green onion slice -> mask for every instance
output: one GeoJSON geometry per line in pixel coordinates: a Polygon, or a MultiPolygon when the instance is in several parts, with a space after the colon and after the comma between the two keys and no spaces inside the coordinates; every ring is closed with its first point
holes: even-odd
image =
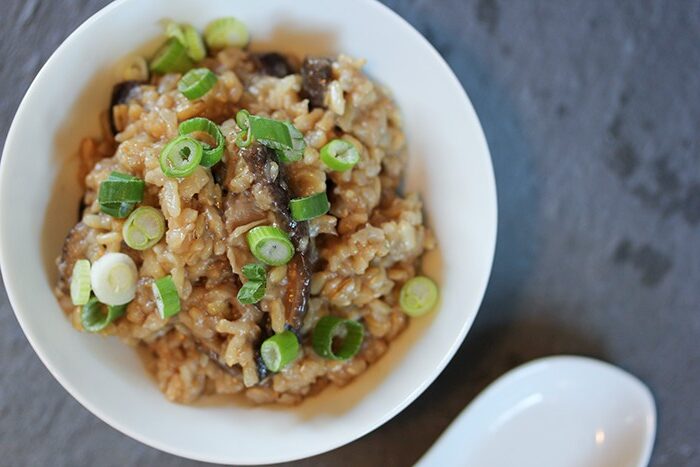
{"type": "Polygon", "coordinates": [[[273,149],[292,148],[292,138],[286,125],[280,121],[250,114],[247,110],[243,109],[236,114],[236,121],[239,127],[244,130],[249,130],[251,138],[273,149]]]}
{"type": "Polygon", "coordinates": [[[159,315],[163,319],[169,318],[180,312],[181,306],[179,295],[171,276],[165,276],[153,282],[152,289],[159,315]]]}
{"type": "Polygon", "coordinates": [[[259,302],[264,297],[266,289],[266,284],[264,281],[254,280],[250,280],[244,284],[238,291],[237,298],[241,304],[253,304],[259,302]]]}
{"type": "Polygon", "coordinates": [[[206,68],[196,68],[188,71],[178,82],[178,90],[190,100],[198,99],[206,94],[216,83],[218,79],[212,71],[206,68]]]}
{"type": "Polygon", "coordinates": [[[111,323],[124,314],[126,310],[126,305],[112,306],[105,305],[99,302],[97,298],[93,296],[82,308],[81,313],[81,324],[84,330],[91,332],[99,332],[105,329],[111,323]]]}
{"type": "Polygon", "coordinates": [[[403,311],[407,314],[414,317],[422,316],[432,310],[437,303],[439,294],[437,285],[430,278],[423,276],[416,276],[405,283],[400,291],[399,304],[403,311]]]}
{"type": "Polygon", "coordinates": [[[186,46],[177,38],[171,37],[160,47],[150,62],[150,69],[154,72],[161,74],[171,73],[175,72],[182,73],[192,68],[194,64],[187,54],[186,46]]]}
{"type": "Polygon", "coordinates": [[[91,271],[91,284],[94,294],[100,302],[114,306],[126,304],[134,298],[136,290],[136,285],[138,278],[138,270],[133,260],[127,254],[108,252],[92,264],[91,271]]]}
{"type": "Polygon", "coordinates": [[[101,212],[109,215],[115,218],[123,218],[127,217],[134,207],[134,204],[128,203],[123,203],[115,206],[107,205],[101,205],[101,212]]]}
{"type": "Polygon", "coordinates": [[[259,260],[267,265],[276,266],[284,265],[290,261],[294,254],[294,248],[287,234],[277,227],[269,226],[259,226],[250,230],[247,234],[247,241],[252,254],[259,260]]]}
{"type": "Polygon", "coordinates": [[[302,158],[306,145],[303,135],[294,125],[289,122],[282,122],[287,126],[292,142],[292,148],[286,148],[278,149],[277,153],[283,163],[289,163],[298,161],[302,158]]]}
{"type": "Polygon", "coordinates": [[[180,135],[194,137],[202,133],[211,138],[214,142],[216,146],[212,147],[208,142],[200,142],[203,148],[202,158],[200,164],[205,167],[212,167],[222,159],[225,145],[225,139],[218,125],[211,120],[201,117],[195,117],[180,123],[178,129],[180,135]]]}
{"type": "Polygon", "coordinates": [[[123,239],[130,248],[137,250],[144,250],[150,248],[159,242],[165,232],[165,220],[163,215],[158,209],[148,206],[142,206],[132,212],[124,224],[122,231],[123,239]]]}
{"type": "Polygon", "coordinates": [[[191,59],[197,62],[205,58],[206,54],[206,48],[202,38],[198,31],[192,25],[184,24],[181,27],[183,33],[184,43],[187,49],[187,53],[191,59]]]}
{"type": "Polygon", "coordinates": [[[144,181],[136,177],[130,175],[117,172],[112,172],[107,179],[100,184],[98,195],[98,201],[100,205],[101,211],[116,218],[122,218],[127,217],[137,203],[142,202],[145,185],[144,181]]]}
{"type": "Polygon", "coordinates": [[[263,342],[260,350],[261,356],[267,368],[273,372],[278,372],[286,366],[296,358],[299,352],[300,348],[299,342],[296,335],[292,332],[288,330],[270,337],[263,342]]]}
{"type": "Polygon", "coordinates": [[[322,147],[320,154],[320,159],[326,166],[335,171],[347,171],[356,165],[360,159],[360,154],[356,147],[351,143],[345,140],[339,139],[334,139],[322,147]]]}
{"type": "Polygon", "coordinates": [[[253,141],[258,141],[262,144],[275,150],[280,158],[281,161],[287,163],[296,161],[301,159],[306,145],[303,136],[300,131],[289,122],[281,121],[255,115],[251,115],[247,110],[243,109],[236,114],[236,122],[242,131],[238,135],[236,139],[236,143],[240,148],[248,147],[253,141]]]}
{"type": "Polygon", "coordinates": [[[205,28],[204,35],[205,40],[208,46],[212,48],[217,49],[228,47],[245,47],[249,41],[249,33],[247,27],[241,21],[234,17],[224,17],[213,21],[205,28]]]}
{"type": "Polygon", "coordinates": [[[180,24],[172,20],[165,20],[165,33],[166,37],[170,38],[174,38],[178,40],[181,44],[186,45],[186,41],[184,31],[180,24]]]}
{"type": "Polygon", "coordinates": [[[314,329],[312,339],[312,345],[316,353],[322,357],[335,360],[347,360],[357,354],[360,349],[364,335],[364,328],[359,322],[352,320],[347,320],[334,316],[325,316],[320,319],[314,329]]]}
{"type": "Polygon", "coordinates": [[[182,178],[190,175],[194,172],[201,161],[203,156],[203,149],[198,141],[188,136],[179,136],[167,144],[161,152],[160,157],[160,166],[165,175],[172,178],[182,178]]]}
{"type": "Polygon", "coordinates": [[[302,221],[315,218],[327,213],[330,207],[326,192],[324,191],[305,197],[293,199],[290,202],[290,210],[293,218],[298,221],[302,221]]]}
{"type": "Polygon", "coordinates": [[[250,263],[242,266],[242,273],[248,280],[253,281],[266,281],[266,272],[265,268],[261,264],[255,263],[250,263]]]}
{"type": "Polygon", "coordinates": [[[75,262],[72,273],[70,287],[70,292],[72,303],[77,306],[84,305],[89,301],[91,293],[90,267],[90,262],[85,259],[80,259],[75,262]]]}

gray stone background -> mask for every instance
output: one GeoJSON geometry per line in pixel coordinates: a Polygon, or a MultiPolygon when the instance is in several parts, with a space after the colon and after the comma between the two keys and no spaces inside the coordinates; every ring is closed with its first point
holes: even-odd
{"type": "MultiPolygon", "coordinates": [[[[653,466],[700,466],[700,235],[700,80],[700,1],[596,0],[534,1],[518,0],[390,0],[386,3],[420,30],[450,63],[470,96],[484,127],[495,165],[500,207],[499,234],[495,265],[487,296],[472,331],[448,368],[416,402],[385,426],[345,447],[294,465],[327,465],[404,466],[416,460],[469,401],[492,380],[514,366],[540,356],[562,353],[591,355],[614,363],[641,377],[654,392],[659,410],[658,436],[652,461],[653,466]]],[[[0,465],[63,466],[196,465],[136,443],[103,423],[74,401],[47,372],[27,343],[11,311],[4,290],[0,288],[0,465]]],[[[4,139],[22,95],[45,60],[70,32],[108,0],[2,0],[0,23],[0,144],[4,139]]]]}

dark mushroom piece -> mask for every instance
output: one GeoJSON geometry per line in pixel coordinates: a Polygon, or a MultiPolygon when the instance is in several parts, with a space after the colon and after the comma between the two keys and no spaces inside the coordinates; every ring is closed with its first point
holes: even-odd
{"type": "Polygon", "coordinates": [[[296,71],[287,57],[282,54],[275,52],[269,53],[261,53],[253,54],[252,57],[254,63],[259,71],[267,75],[279,78],[282,78],[294,73],[296,71]]]}
{"type": "Polygon", "coordinates": [[[125,104],[133,97],[132,95],[133,91],[141,85],[146,83],[140,81],[131,80],[125,81],[116,84],[113,88],[110,101],[109,117],[110,129],[115,136],[118,132],[114,118],[114,107],[121,104],[125,104]]]}
{"type": "Polygon", "coordinates": [[[311,107],[325,107],[324,101],[326,92],[328,85],[332,79],[332,60],[324,57],[306,57],[301,67],[302,85],[302,96],[309,99],[311,107]]]}
{"type": "Polygon", "coordinates": [[[257,143],[250,147],[242,150],[238,153],[246,163],[263,190],[267,192],[271,201],[271,208],[275,216],[278,227],[287,232],[297,252],[287,266],[287,277],[288,283],[285,301],[286,323],[288,327],[296,333],[301,327],[308,305],[311,277],[311,265],[307,258],[309,247],[309,239],[308,222],[300,222],[293,219],[289,209],[289,202],[292,197],[284,165],[280,162],[275,151],[257,143]]]}

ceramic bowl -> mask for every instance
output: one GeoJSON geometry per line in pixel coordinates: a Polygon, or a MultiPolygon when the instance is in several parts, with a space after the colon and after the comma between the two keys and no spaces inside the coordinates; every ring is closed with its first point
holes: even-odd
{"type": "Polygon", "coordinates": [[[420,395],[444,368],[462,342],[477,313],[489,276],[495,247],[497,214],[495,185],[488,147],[472,105],[450,68],[424,38],[391,10],[372,0],[271,0],[261,1],[226,0],[118,0],[94,15],[65,40],[42,68],[21,103],[7,137],[0,168],[0,262],[6,289],[18,320],[35,351],[56,379],[84,406],[111,426],[150,446],[188,458],[219,463],[254,464],[287,461],[318,454],[346,444],[385,423],[420,395]],[[56,279],[55,258],[59,255],[63,238],[76,220],[80,189],[77,178],[77,148],[82,137],[99,135],[98,114],[107,107],[117,64],[136,51],[152,52],[162,38],[161,18],[170,18],[203,28],[210,20],[230,14],[242,19],[252,32],[252,49],[273,49],[300,54],[344,53],[367,59],[366,72],[390,89],[402,112],[408,142],[409,160],[406,188],[422,192],[429,224],[435,229],[440,248],[426,266],[441,284],[441,306],[434,314],[412,321],[406,331],[392,344],[388,353],[353,383],[341,389],[331,388],[295,407],[253,407],[237,401],[210,401],[189,407],[168,402],[145,371],[135,352],[115,339],[76,332],[61,311],[51,291],[56,279]]]}

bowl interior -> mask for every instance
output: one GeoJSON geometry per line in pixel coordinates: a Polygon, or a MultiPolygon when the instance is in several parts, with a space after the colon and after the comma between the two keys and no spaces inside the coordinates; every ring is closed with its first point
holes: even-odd
{"type": "Polygon", "coordinates": [[[111,4],[80,27],[51,57],[25,96],[8,135],[0,169],[0,262],[8,294],[22,328],[43,362],[70,393],[96,415],[119,430],[154,447],[183,456],[220,463],[265,463],[296,459],[323,452],[353,440],[385,422],[418,396],[445,366],[463,340],[477,312],[489,275],[495,242],[496,216],[495,188],[489,154],[478,119],[454,75],[428,43],[403,20],[373,0],[312,0],[251,2],[240,0],[155,0],[147,2],[124,0],[111,4]],[[437,314],[413,321],[380,361],[349,386],[339,389],[332,388],[294,408],[254,407],[238,402],[209,401],[190,407],[168,403],[145,372],[135,352],[113,339],[75,332],[61,312],[51,292],[56,276],[54,261],[66,233],[76,220],[80,189],[77,178],[77,147],[84,136],[99,136],[98,115],[107,106],[119,61],[139,50],[153,51],[154,40],[162,36],[158,21],[167,17],[202,27],[213,18],[235,14],[251,28],[254,49],[273,49],[298,53],[343,53],[369,59],[365,70],[391,90],[403,114],[409,149],[408,189],[423,193],[428,220],[437,235],[441,253],[430,254],[428,268],[441,282],[441,306],[437,314]]]}

